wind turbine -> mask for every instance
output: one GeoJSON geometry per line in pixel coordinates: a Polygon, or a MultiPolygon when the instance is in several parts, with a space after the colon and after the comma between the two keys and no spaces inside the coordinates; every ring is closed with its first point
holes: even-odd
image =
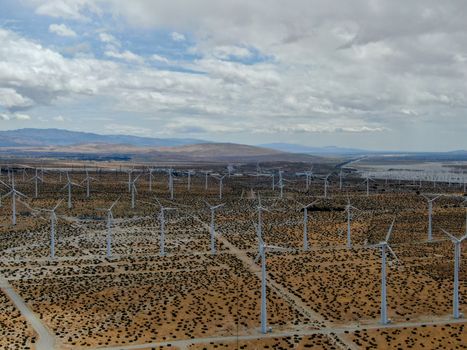
{"type": "Polygon", "coordinates": [[[106,246],[106,256],[109,260],[111,258],[112,238],[112,227],[113,219],[114,219],[112,210],[119,200],[120,200],[121,196],[117,198],[117,199],[108,209],[104,209],[100,208],[97,210],[104,211],[107,213],[107,225],[106,246]]]}
{"type": "Polygon", "coordinates": [[[165,211],[174,210],[176,210],[176,208],[165,207],[155,198],[156,202],[159,204],[160,208],[159,216],[160,224],[160,256],[162,257],[166,255],[165,250],[165,211]]]}
{"type": "Polygon", "coordinates": [[[296,202],[301,205],[301,211],[302,209],[304,213],[303,222],[303,248],[304,252],[309,250],[308,231],[308,209],[317,202],[319,201],[317,200],[314,201],[306,205],[303,204],[299,202],[296,202]]]}
{"type": "Polygon", "coordinates": [[[381,248],[381,254],[382,258],[381,265],[381,304],[380,308],[381,316],[381,324],[385,325],[390,322],[387,315],[387,301],[386,278],[386,251],[388,250],[398,262],[398,259],[391,247],[389,246],[388,242],[390,238],[393,228],[395,221],[395,217],[390,226],[384,241],[381,242],[375,245],[369,246],[369,248],[381,248]]]}
{"type": "Polygon", "coordinates": [[[153,173],[154,171],[155,173],[156,169],[150,168],[149,171],[149,192],[152,192],[152,181],[154,176],[153,173]]]}
{"type": "Polygon", "coordinates": [[[313,178],[313,173],[312,171],[313,167],[311,167],[309,171],[305,171],[304,173],[306,177],[306,190],[307,192],[310,188],[311,182],[312,176],[313,178]]]}
{"type": "Polygon", "coordinates": [[[191,191],[191,176],[195,174],[195,171],[193,170],[188,170],[187,173],[188,178],[187,183],[187,190],[190,191],[191,191]]]}
{"type": "Polygon", "coordinates": [[[36,167],[35,172],[35,176],[30,179],[30,181],[34,180],[35,190],[35,194],[34,198],[38,198],[38,181],[44,182],[43,181],[43,177],[39,176],[38,174],[38,170],[36,167]]]}
{"type": "Polygon", "coordinates": [[[72,186],[74,186],[83,187],[71,181],[68,172],[66,172],[67,182],[63,188],[62,189],[62,190],[67,189],[68,191],[68,204],[67,202],[68,209],[71,209],[72,207],[72,186]]]}
{"type": "Polygon", "coordinates": [[[433,198],[430,199],[430,198],[424,195],[421,195],[427,200],[428,206],[428,241],[432,241],[432,218],[433,202],[441,196],[442,195],[438,195],[433,198]]]}
{"type": "Polygon", "coordinates": [[[339,189],[342,190],[343,184],[342,178],[343,178],[342,168],[340,168],[339,177],[339,189]]]}
{"type": "Polygon", "coordinates": [[[459,312],[459,271],[461,252],[461,244],[467,237],[467,233],[459,239],[455,237],[444,229],[441,230],[450,238],[454,245],[454,273],[453,308],[453,316],[456,320],[464,316],[459,312]]]}
{"type": "Polygon", "coordinates": [[[215,176],[212,177],[216,178],[219,182],[219,199],[222,199],[223,183],[223,179],[224,179],[226,175],[225,175],[221,177],[215,176]]]}
{"type": "Polygon", "coordinates": [[[205,191],[209,190],[208,189],[208,176],[210,173],[210,171],[203,171],[201,172],[205,174],[205,191]]]}
{"type": "Polygon", "coordinates": [[[329,182],[328,180],[329,178],[332,174],[333,173],[331,173],[327,174],[324,178],[324,198],[327,198],[327,193],[329,182]]]}
{"type": "Polygon", "coordinates": [[[228,164],[227,169],[228,173],[228,177],[230,178],[232,173],[233,173],[234,170],[234,166],[232,164],[228,164]]]}
{"type": "Polygon", "coordinates": [[[257,208],[258,214],[258,221],[256,229],[257,229],[257,235],[259,240],[262,240],[262,212],[264,211],[269,212],[271,211],[264,207],[263,207],[261,203],[261,198],[259,192],[258,193],[258,204],[257,208]]]}
{"type": "Polygon", "coordinates": [[[132,169],[126,171],[128,175],[128,191],[130,194],[131,190],[132,176],[133,171],[134,172],[135,171],[133,167],[132,169]]]}
{"type": "Polygon", "coordinates": [[[373,182],[376,180],[373,180],[367,173],[366,178],[363,182],[364,183],[366,183],[366,195],[369,196],[370,187],[369,189],[369,187],[370,181],[374,181],[373,182]]]}
{"type": "Polygon", "coordinates": [[[278,172],[279,179],[278,180],[278,186],[280,190],[280,197],[282,200],[283,196],[284,182],[283,175],[284,171],[280,170],[278,172]]]}
{"type": "Polygon", "coordinates": [[[85,179],[81,182],[81,184],[85,182],[86,182],[86,198],[89,198],[90,196],[90,181],[95,180],[95,178],[89,176],[88,170],[86,168],[86,175],[85,179]]]}
{"type": "Polygon", "coordinates": [[[11,188],[10,192],[9,192],[2,197],[3,198],[10,196],[12,197],[12,225],[16,225],[16,196],[27,198],[27,196],[20,192],[15,189],[15,181],[14,174],[12,171],[11,176],[11,188]]]}
{"type": "Polygon", "coordinates": [[[267,325],[267,282],[266,275],[267,277],[266,266],[266,251],[289,251],[290,249],[269,245],[266,245],[261,237],[257,237],[259,238],[259,252],[255,260],[256,263],[261,258],[261,307],[260,311],[261,331],[264,334],[271,330],[267,325]]]}
{"type": "Polygon", "coordinates": [[[173,174],[173,169],[171,168],[167,170],[168,174],[168,187],[170,194],[170,199],[173,200],[174,196],[174,191],[173,174]]]}
{"type": "Polygon", "coordinates": [[[50,258],[53,259],[55,258],[55,228],[57,221],[56,209],[59,207],[63,200],[61,198],[58,203],[51,209],[41,209],[42,211],[49,212],[50,214],[50,258]]]}
{"type": "Polygon", "coordinates": [[[345,208],[345,210],[347,214],[347,248],[350,249],[352,248],[351,235],[351,220],[353,219],[352,210],[352,209],[357,210],[361,210],[351,205],[349,196],[348,198],[348,202],[345,208]]]}
{"type": "Polygon", "coordinates": [[[135,198],[137,191],[136,186],[136,182],[139,178],[141,175],[141,174],[136,177],[136,178],[132,180],[131,187],[131,209],[134,209],[135,207],[135,198]]]}
{"type": "Polygon", "coordinates": [[[220,208],[224,206],[226,204],[225,203],[214,206],[210,205],[209,203],[205,201],[205,203],[209,208],[211,212],[210,232],[210,236],[211,242],[210,241],[211,247],[211,255],[215,255],[216,254],[216,250],[215,231],[215,210],[220,208]]]}

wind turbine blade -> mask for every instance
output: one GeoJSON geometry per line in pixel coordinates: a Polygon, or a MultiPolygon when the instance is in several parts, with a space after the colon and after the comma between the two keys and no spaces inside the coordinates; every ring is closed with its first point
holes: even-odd
{"type": "Polygon", "coordinates": [[[158,197],[154,197],[155,202],[156,200],[157,205],[158,205],[162,208],[163,207],[161,203],[157,198],[158,197]]]}
{"type": "Polygon", "coordinates": [[[388,242],[393,229],[393,228],[396,218],[394,218],[390,226],[387,234],[385,240],[385,242],[388,242]]]}
{"type": "Polygon", "coordinates": [[[56,205],[52,210],[54,211],[59,207],[63,200],[64,199],[60,199],[58,203],[56,205]]]}
{"type": "Polygon", "coordinates": [[[6,194],[1,197],[4,198],[12,194],[13,192],[13,190],[11,191],[6,194]]]}
{"type": "Polygon", "coordinates": [[[389,250],[391,254],[396,259],[394,260],[399,261],[398,257],[397,256],[389,245],[387,245],[387,247],[389,250]]]}
{"type": "Polygon", "coordinates": [[[25,198],[27,198],[27,196],[21,192],[20,192],[16,190],[13,191],[17,193],[15,194],[17,194],[25,198]]]}
{"type": "Polygon", "coordinates": [[[114,209],[113,208],[117,203],[120,199],[121,198],[121,194],[117,199],[115,202],[114,200],[114,202],[109,209],[110,210],[114,209]]]}
{"type": "Polygon", "coordinates": [[[459,242],[460,240],[447,231],[443,229],[441,230],[454,242],[459,242]]]}

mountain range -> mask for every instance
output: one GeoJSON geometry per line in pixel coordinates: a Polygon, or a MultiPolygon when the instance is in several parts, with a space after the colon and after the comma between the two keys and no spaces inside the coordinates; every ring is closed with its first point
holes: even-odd
{"type": "Polygon", "coordinates": [[[140,147],[151,147],[174,146],[203,143],[208,143],[208,141],[195,139],[160,138],[142,137],[126,135],[102,135],[93,133],[72,131],[60,129],[45,129],[25,128],[14,130],[0,131],[0,147],[18,147],[51,146],[66,146],[78,144],[96,143],[117,144],[125,144],[140,147]]]}
{"type": "Polygon", "coordinates": [[[217,143],[196,139],[166,139],[120,135],[103,135],[57,129],[33,129],[29,128],[9,131],[0,131],[0,157],[31,158],[47,157],[52,158],[69,158],[87,160],[132,160],[137,161],[212,162],[250,162],[285,161],[310,162],[317,158],[310,155],[290,153],[263,147],[231,143],[217,143]]]}

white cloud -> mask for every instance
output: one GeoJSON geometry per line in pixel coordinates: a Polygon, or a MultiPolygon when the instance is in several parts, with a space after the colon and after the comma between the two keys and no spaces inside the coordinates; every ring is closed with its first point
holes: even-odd
{"type": "Polygon", "coordinates": [[[49,32],[54,33],[60,36],[67,37],[76,37],[77,35],[75,32],[64,24],[51,24],[49,27],[49,32]]]}
{"type": "Polygon", "coordinates": [[[22,108],[31,106],[34,102],[32,100],[19,94],[15,89],[11,88],[0,88],[0,106],[8,109],[15,108],[22,108]]]}
{"type": "Polygon", "coordinates": [[[232,46],[217,46],[213,48],[213,55],[221,59],[226,59],[233,58],[244,59],[248,58],[252,56],[252,53],[247,48],[235,46],[231,45],[232,46]]]}
{"type": "Polygon", "coordinates": [[[6,121],[10,120],[10,116],[8,114],[4,113],[0,113],[0,120],[6,121]]]}
{"type": "MultiPolygon", "coordinates": [[[[466,2],[456,1],[410,0],[402,7],[390,2],[361,0],[333,2],[321,0],[292,0],[285,5],[284,1],[272,0],[267,3],[244,0],[218,2],[214,0],[184,1],[140,0],[134,1],[101,0],[92,3],[116,21],[123,34],[128,25],[142,31],[171,28],[170,40],[182,39],[181,33],[189,33],[196,60],[180,62],[187,52],[174,49],[168,57],[177,57],[178,62],[159,55],[143,57],[108,33],[99,32],[99,40],[103,43],[105,57],[100,59],[68,58],[9,31],[0,29],[0,85],[23,97],[30,106],[54,103],[63,96],[91,95],[102,99],[113,112],[131,113],[136,123],[145,124],[147,118],[152,118],[154,129],[181,130],[215,133],[261,130],[271,133],[378,132],[382,130],[398,131],[401,136],[413,120],[424,121],[427,127],[442,129],[451,124],[458,130],[467,128],[466,119],[467,92],[465,86],[467,46],[466,2]],[[170,62],[171,70],[143,65],[146,61],[170,62]],[[186,116],[185,124],[169,123],[186,116]],[[249,59],[250,64],[240,64],[237,60],[249,59]]],[[[38,13],[48,8],[48,15],[79,19],[100,11],[91,7],[90,1],[32,0],[38,13]]],[[[145,45],[154,45],[153,52],[162,52],[154,42],[148,40],[145,45]]]]}
{"type": "Polygon", "coordinates": [[[153,54],[151,57],[152,60],[164,63],[169,64],[169,60],[165,57],[161,56],[157,54],[153,54]]]}
{"type": "Polygon", "coordinates": [[[94,1],[90,0],[25,0],[36,8],[36,13],[40,15],[44,15],[57,18],[61,18],[75,20],[88,20],[88,17],[83,14],[84,11],[89,11],[92,13],[98,14],[101,12],[99,8],[94,1]]]}
{"type": "Polygon", "coordinates": [[[119,59],[130,62],[138,63],[140,64],[144,63],[144,59],[141,56],[137,55],[130,51],[126,50],[121,52],[113,51],[110,50],[105,52],[105,55],[108,57],[119,59]]]}
{"type": "Polygon", "coordinates": [[[66,120],[63,116],[59,115],[61,116],[57,116],[53,118],[54,121],[59,122],[64,122],[66,120]]]}
{"type": "Polygon", "coordinates": [[[13,118],[11,119],[15,119],[21,121],[26,121],[31,120],[31,117],[29,115],[20,113],[15,113],[14,115],[13,113],[13,118]]]}
{"type": "Polygon", "coordinates": [[[183,36],[185,35],[177,32],[172,32],[171,35],[172,40],[176,42],[181,42],[186,40],[185,36],[183,36]]]}
{"type": "Polygon", "coordinates": [[[102,33],[99,33],[99,38],[101,42],[105,43],[119,47],[121,46],[121,44],[118,39],[117,39],[112,35],[104,32],[100,32],[102,33]]]}
{"type": "Polygon", "coordinates": [[[121,134],[128,135],[151,136],[153,132],[152,131],[151,129],[142,127],[138,127],[133,125],[120,124],[116,123],[112,123],[105,126],[105,130],[107,130],[107,134],[121,134]]]}

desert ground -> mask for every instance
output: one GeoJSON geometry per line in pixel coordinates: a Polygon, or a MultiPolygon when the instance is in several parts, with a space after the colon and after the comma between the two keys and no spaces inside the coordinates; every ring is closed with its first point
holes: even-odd
{"type": "MultiPolygon", "coordinates": [[[[337,172],[328,165],[315,165],[307,183],[304,164],[236,165],[229,173],[225,165],[200,168],[177,165],[173,170],[171,195],[169,168],[123,164],[84,168],[82,163],[64,164],[2,165],[0,179],[0,349],[9,349],[280,349],[467,349],[466,319],[453,317],[454,245],[444,230],[461,239],[467,232],[464,184],[440,181],[373,179],[367,187],[362,175],[351,171],[337,172]],[[384,240],[393,222],[386,263],[387,311],[390,323],[380,323],[382,257],[380,243],[384,240]],[[257,257],[261,241],[265,246],[267,333],[261,332],[261,260],[257,257]],[[224,205],[214,211],[215,225],[214,252],[210,234],[211,212],[208,206],[224,205]],[[433,201],[432,222],[432,239],[428,240],[428,200],[439,196],[433,201]],[[304,249],[304,206],[314,202],[307,209],[308,250],[304,249]],[[16,224],[12,225],[13,199],[9,192],[16,189],[16,224]],[[347,205],[351,205],[350,245],[347,234],[347,205]],[[71,186],[69,207],[68,180],[71,186]],[[110,222],[107,211],[112,206],[110,222]],[[49,210],[57,206],[54,216],[49,210]]],[[[459,311],[467,315],[467,239],[462,242],[459,269],[459,311]]]]}

